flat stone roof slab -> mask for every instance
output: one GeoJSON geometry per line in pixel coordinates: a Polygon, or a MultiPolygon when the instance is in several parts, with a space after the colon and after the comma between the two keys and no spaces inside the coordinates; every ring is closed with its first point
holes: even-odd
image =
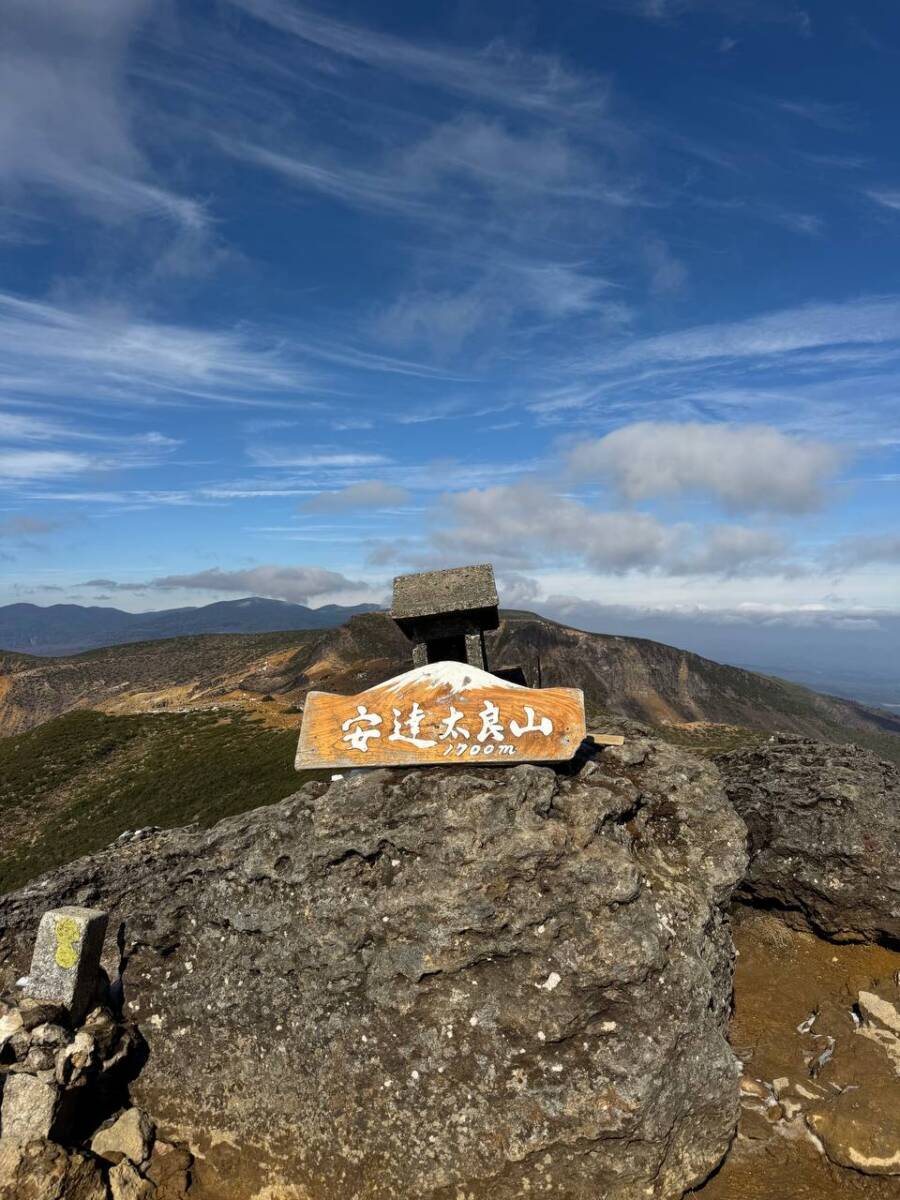
{"type": "Polygon", "coordinates": [[[393,601],[390,615],[398,620],[497,607],[498,599],[492,566],[488,563],[443,570],[397,576],[393,582],[393,601]]]}

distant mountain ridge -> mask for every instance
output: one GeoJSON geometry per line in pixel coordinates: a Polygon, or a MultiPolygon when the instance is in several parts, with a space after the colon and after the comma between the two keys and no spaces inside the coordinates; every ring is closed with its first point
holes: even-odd
{"type": "MultiPolygon", "coordinates": [[[[370,611],[333,628],[241,634],[189,636],[102,648],[73,657],[43,658],[0,652],[0,736],[22,733],[75,708],[93,708],[117,714],[206,710],[251,712],[298,729],[298,713],[310,689],[353,695],[411,668],[410,644],[387,613],[370,611]]],[[[648,640],[584,632],[529,613],[503,611],[499,628],[486,638],[491,670],[521,666],[530,685],[581,687],[589,713],[605,714],[672,728],[712,723],[769,733],[779,730],[833,742],[853,740],[900,762],[900,715],[812,691],[787,681],[714,662],[678,648],[648,640]]]]}
{"type": "Polygon", "coordinates": [[[0,606],[0,650],[43,656],[69,655],[109,646],[203,634],[258,633],[334,628],[356,615],[377,610],[378,606],[370,604],[351,606],[327,605],[316,608],[274,599],[251,597],[199,606],[133,613],[114,608],[68,604],[45,606],[23,603],[0,606]]]}
{"type": "MultiPolygon", "coordinates": [[[[303,709],[310,690],[352,695],[395,679],[412,668],[411,645],[386,612],[361,613],[337,628],[188,636],[111,646],[56,659],[0,650],[0,892],[86,851],[97,850],[124,832],[150,825],[211,824],[222,817],[281,799],[308,776],[292,769],[303,709]]],[[[624,734],[627,740],[648,724],[663,739],[708,755],[759,745],[776,729],[834,743],[852,741],[900,763],[900,715],[814,692],[783,680],[724,665],[661,642],[582,631],[527,612],[501,611],[500,627],[486,636],[490,670],[519,667],[531,686],[582,688],[589,731],[624,734]]],[[[429,670],[442,676],[446,668],[431,665],[429,670]]],[[[282,621],[284,606],[272,607],[282,621]]]]}

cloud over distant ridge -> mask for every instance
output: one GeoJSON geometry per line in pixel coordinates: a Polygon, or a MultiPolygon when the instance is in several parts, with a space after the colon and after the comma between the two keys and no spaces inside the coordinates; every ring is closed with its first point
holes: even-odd
{"type": "Polygon", "coordinates": [[[366,590],[370,586],[363,582],[350,580],[339,572],[311,566],[295,566],[262,565],[257,567],[229,571],[215,568],[188,574],[171,575],[152,579],[145,586],[157,590],[198,590],[246,595],[259,595],[281,599],[296,603],[307,603],[314,597],[335,593],[366,590]]]}

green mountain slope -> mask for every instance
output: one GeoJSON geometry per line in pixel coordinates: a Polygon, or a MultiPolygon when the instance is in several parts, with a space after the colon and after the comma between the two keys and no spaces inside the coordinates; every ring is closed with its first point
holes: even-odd
{"type": "Polygon", "coordinates": [[[272,729],[246,716],[200,713],[118,716],[80,710],[54,719],[27,733],[0,740],[0,892],[15,888],[42,872],[109,844],[123,833],[152,825],[177,826],[196,821],[206,827],[226,816],[284,798],[317,773],[297,774],[293,768],[297,731],[272,729]]]}

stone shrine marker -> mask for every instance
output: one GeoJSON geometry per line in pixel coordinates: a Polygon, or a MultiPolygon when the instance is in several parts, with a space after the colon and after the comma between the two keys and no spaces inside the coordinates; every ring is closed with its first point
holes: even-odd
{"type": "Polygon", "coordinates": [[[573,688],[532,689],[488,673],[484,633],[499,626],[498,597],[490,564],[396,577],[391,614],[413,645],[414,669],[357,695],[347,696],[312,691],[307,695],[296,762],[296,769],[467,763],[466,765],[571,760],[585,736],[583,693],[573,688]]]}
{"type": "Polygon", "coordinates": [[[45,911],[39,925],[25,994],[33,998],[58,1002],[68,1009],[76,1023],[90,1007],[96,995],[102,950],[109,916],[100,910],[71,906],[45,911]]]}
{"type": "Polygon", "coordinates": [[[443,661],[463,662],[483,670],[488,668],[483,632],[499,627],[498,599],[492,567],[486,564],[452,569],[399,576],[394,579],[391,615],[404,634],[413,642],[413,662],[416,667],[443,661]]]}
{"type": "Polygon", "coordinates": [[[572,758],[586,734],[582,691],[568,688],[532,689],[498,678],[464,663],[444,661],[419,667],[352,697],[312,691],[308,693],[295,765],[297,769],[464,763],[468,765],[563,760],[572,758]]]}

